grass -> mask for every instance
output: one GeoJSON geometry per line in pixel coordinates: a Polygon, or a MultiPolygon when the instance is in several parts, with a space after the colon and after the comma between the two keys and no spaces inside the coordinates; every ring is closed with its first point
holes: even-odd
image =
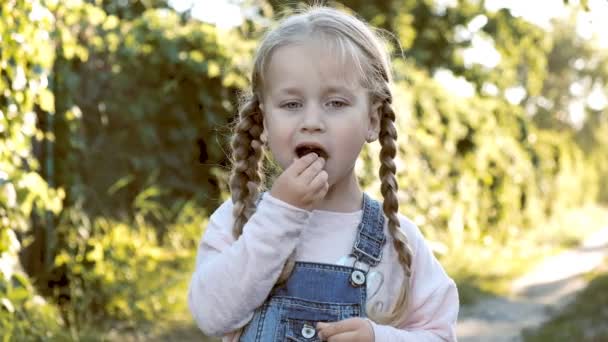
{"type": "Polygon", "coordinates": [[[480,241],[466,236],[459,242],[454,242],[449,235],[431,234],[431,239],[442,241],[447,248],[445,253],[438,256],[447,273],[458,283],[461,305],[470,305],[485,297],[492,296],[501,296],[509,293],[512,281],[525,273],[545,258],[580,243],[583,238],[589,234],[602,228],[608,220],[608,208],[593,206],[589,206],[568,211],[556,216],[541,229],[520,230],[512,232],[510,236],[506,239],[490,235],[485,237],[480,241]]]}
{"type": "Polygon", "coordinates": [[[555,316],[538,329],[524,331],[523,335],[526,342],[556,341],[608,341],[608,260],[606,260],[602,268],[589,274],[591,281],[586,289],[579,293],[575,300],[560,313],[555,316]]]}

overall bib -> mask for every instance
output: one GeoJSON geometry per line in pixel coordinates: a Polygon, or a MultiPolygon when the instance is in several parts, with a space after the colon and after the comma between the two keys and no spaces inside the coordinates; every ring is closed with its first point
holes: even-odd
{"type": "Polygon", "coordinates": [[[370,268],[379,264],[386,239],[384,233],[384,217],[379,203],[363,193],[363,216],[357,230],[357,234],[351,256],[355,259],[353,267],[309,262],[296,262],[292,273],[285,283],[274,288],[265,302],[254,313],[252,320],[244,328],[240,340],[244,342],[271,341],[320,341],[315,327],[317,322],[334,322],[353,317],[366,317],[365,307],[367,298],[366,287],[367,276],[370,268]]]}

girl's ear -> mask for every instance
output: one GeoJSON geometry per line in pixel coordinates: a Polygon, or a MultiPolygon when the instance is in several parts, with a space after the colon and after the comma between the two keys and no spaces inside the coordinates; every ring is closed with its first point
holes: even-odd
{"type": "Polygon", "coordinates": [[[267,143],[267,128],[266,115],[264,115],[263,103],[260,102],[259,107],[263,117],[263,130],[261,134],[260,139],[266,146],[267,143]]]}
{"type": "Polygon", "coordinates": [[[372,142],[378,139],[379,134],[380,130],[380,121],[381,115],[380,110],[382,106],[382,101],[375,101],[371,106],[369,118],[368,134],[366,140],[368,142],[372,142]]]}
{"type": "Polygon", "coordinates": [[[267,130],[265,125],[264,124],[263,130],[260,136],[260,141],[266,146],[268,142],[267,135],[267,130]]]}

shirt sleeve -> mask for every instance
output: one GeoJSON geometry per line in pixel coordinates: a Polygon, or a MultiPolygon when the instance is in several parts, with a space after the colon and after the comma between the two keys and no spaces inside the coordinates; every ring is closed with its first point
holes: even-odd
{"type": "Polygon", "coordinates": [[[456,341],[456,325],[459,308],[459,301],[457,288],[455,283],[446,273],[432,252],[418,228],[410,221],[406,219],[401,220],[402,229],[408,237],[413,249],[414,254],[411,281],[410,300],[403,322],[397,327],[377,324],[372,322],[376,342],[393,341],[456,341]]]}
{"type": "Polygon", "coordinates": [[[188,297],[189,308],[199,328],[206,334],[212,336],[219,336],[227,334],[244,326],[252,317],[254,310],[264,302],[277,280],[286,260],[295,248],[301,231],[308,223],[310,212],[296,207],[273,197],[268,193],[264,193],[256,211],[245,225],[241,236],[235,241],[232,235],[233,213],[233,205],[231,200],[224,202],[211,216],[197,251],[196,266],[189,286],[188,297]]]}

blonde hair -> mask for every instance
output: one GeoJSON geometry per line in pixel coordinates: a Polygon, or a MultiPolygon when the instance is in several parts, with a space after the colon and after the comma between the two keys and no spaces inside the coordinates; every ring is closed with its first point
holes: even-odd
{"type": "MultiPolygon", "coordinates": [[[[381,324],[398,325],[405,313],[408,298],[412,259],[412,252],[406,236],[399,228],[397,191],[398,187],[395,175],[396,169],[395,162],[397,132],[395,126],[395,114],[391,106],[392,96],[389,86],[392,81],[390,60],[379,34],[361,20],[335,9],[312,5],[281,21],[277,27],[266,34],[257,51],[252,73],[252,92],[243,100],[231,143],[233,167],[230,179],[230,187],[234,209],[234,219],[233,234],[236,239],[242,234],[243,227],[256,210],[256,201],[264,182],[263,160],[267,153],[260,136],[263,131],[263,114],[260,109],[265,71],[273,52],[279,47],[311,39],[323,39],[324,46],[328,51],[336,53],[344,62],[346,58],[355,65],[363,85],[370,92],[372,102],[381,102],[380,113],[380,165],[381,191],[383,198],[383,211],[388,219],[388,229],[393,239],[399,262],[404,270],[404,282],[396,301],[388,313],[376,312],[373,307],[367,310],[369,318],[381,324]]],[[[288,259],[279,278],[277,284],[284,282],[289,276],[295,264],[294,253],[288,259]]]]}

